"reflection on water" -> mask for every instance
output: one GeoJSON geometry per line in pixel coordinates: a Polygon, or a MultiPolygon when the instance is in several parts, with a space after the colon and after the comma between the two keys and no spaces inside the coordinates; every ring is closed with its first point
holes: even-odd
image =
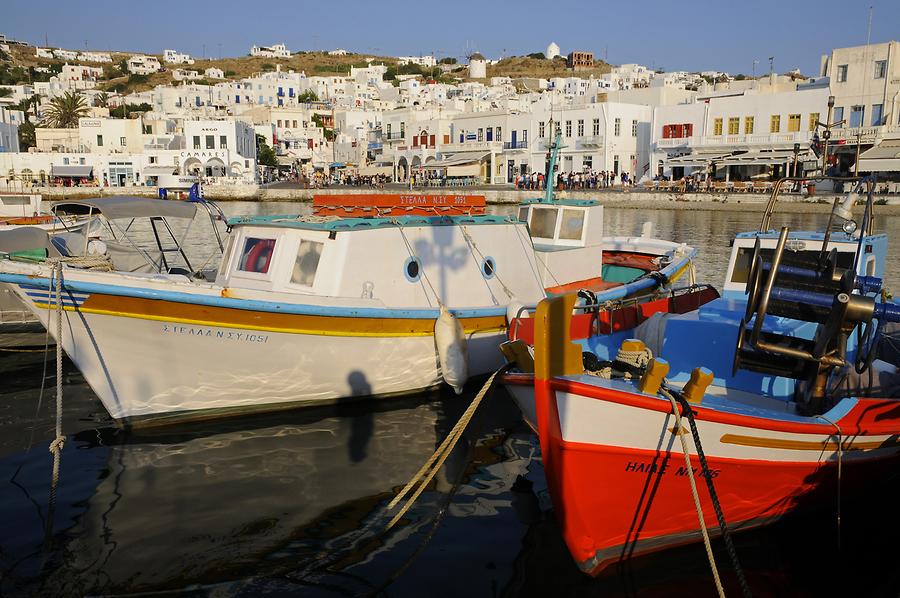
{"type": "MultiPolygon", "coordinates": [[[[39,353],[0,356],[0,595],[65,596],[189,590],[192,595],[256,595],[547,596],[713,595],[714,590],[701,545],[643,557],[592,580],[576,571],[551,514],[536,441],[502,390],[486,401],[472,427],[410,514],[395,530],[384,532],[386,504],[441,442],[478,389],[470,386],[461,398],[447,392],[376,403],[341,403],[335,407],[197,424],[137,434],[116,430],[78,372],[67,361],[63,375],[65,447],[52,521],[48,521],[51,463],[47,447],[54,430],[53,378],[39,403],[43,359],[39,353]]],[[[755,595],[814,595],[846,588],[856,595],[898,595],[900,580],[889,545],[900,529],[897,519],[889,516],[899,483],[889,479],[883,490],[844,506],[840,547],[831,503],[818,512],[762,530],[736,535],[735,542],[755,595]]],[[[700,277],[720,282],[733,232],[755,227],[759,214],[619,210],[605,211],[609,234],[634,234],[646,218],[656,221],[658,235],[694,244],[701,250],[700,277]]],[[[298,204],[224,204],[229,214],[296,212],[298,204]]],[[[718,542],[717,555],[729,595],[739,592],[718,542]]],[[[791,224],[806,228],[820,224],[820,216],[801,215],[791,224]]],[[[197,250],[214,249],[212,235],[193,241],[197,250]]],[[[897,226],[897,219],[884,219],[880,230],[897,226]]],[[[896,265],[888,280],[897,282],[896,265]]]]}

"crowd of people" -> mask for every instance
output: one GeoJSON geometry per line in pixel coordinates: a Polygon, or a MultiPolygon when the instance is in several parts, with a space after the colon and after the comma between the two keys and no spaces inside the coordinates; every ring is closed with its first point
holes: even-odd
{"type": "MultiPolygon", "coordinates": [[[[599,189],[617,187],[627,187],[634,186],[634,180],[627,172],[617,173],[610,171],[596,171],[591,170],[583,172],[572,171],[568,172],[559,172],[556,176],[556,188],[562,190],[599,189]]],[[[522,190],[543,190],[545,186],[545,175],[540,172],[533,172],[529,174],[516,175],[514,182],[516,188],[522,190]]]]}

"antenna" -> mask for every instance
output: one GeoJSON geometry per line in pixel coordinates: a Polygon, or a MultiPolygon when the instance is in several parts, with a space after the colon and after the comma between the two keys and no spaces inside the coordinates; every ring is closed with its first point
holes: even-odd
{"type": "Polygon", "coordinates": [[[775,57],[771,56],[767,59],[769,60],[770,68],[770,75],[775,72],[774,71],[774,63],[775,57]]]}
{"type": "Polygon", "coordinates": [[[870,5],[869,9],[867,31],[866,47],[868,47],[870,43],[871,34],[871,30],[873,10],[873,6],[870,5]]]}

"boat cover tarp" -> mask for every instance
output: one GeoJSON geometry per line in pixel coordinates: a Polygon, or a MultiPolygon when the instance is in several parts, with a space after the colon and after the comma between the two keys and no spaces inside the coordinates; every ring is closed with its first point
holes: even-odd
{"type": "Polygon", "coordinates": [[[113,197],[73,200],[67,200],[56,202],[50,208],[58,214],[73,214],[77,215],[86,214],[92,209],[111,220],[122,219],[157,217],[193,219],[196,211],[196,204],[182,201],[154,199],[126,196],[114,196],[113,197]]]}
{"type": "Polygon", "coordinates": [[[38,249],[47,249],[51,257],[58,257],[60,254],[53,246],[50,241],[48,233],[40,228],[23,226],[4,231],[0,231],[0,252],[8,253],[38,249]]]}

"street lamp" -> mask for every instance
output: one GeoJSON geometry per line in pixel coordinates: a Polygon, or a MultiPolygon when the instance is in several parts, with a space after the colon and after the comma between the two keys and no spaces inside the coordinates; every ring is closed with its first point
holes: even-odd
{"type": "Polygon", "coordinates": [[[823,159],[822,172],[823,176],[827,174],[828,141],[830,137],[830,129],[832,125],[831,121],[833,109],[835,103],[835,99],[833,95],[829,95],[827,104],[828,110],[825,127],[825,131],[823,133],[823,159]]]}
{"type": "Polygon", "coordinates": [[[796,177],[798,176],[798,159],[801,145],[798,143],[794,143],[793,149],[794,155],[794,161],[793,176],[796,177]]]}

